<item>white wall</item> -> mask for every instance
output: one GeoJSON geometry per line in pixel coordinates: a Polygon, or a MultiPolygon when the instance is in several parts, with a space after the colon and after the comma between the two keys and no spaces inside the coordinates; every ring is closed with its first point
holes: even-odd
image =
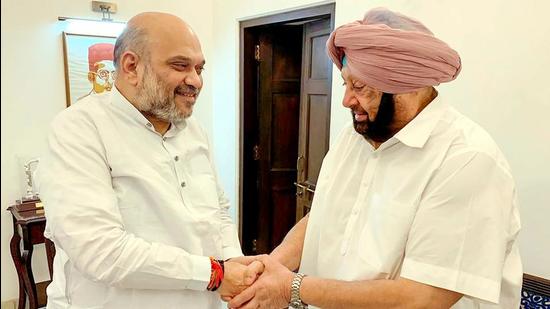
{"type": "MultiPolygon", "coordinates": [[[[510,0],[463,1],[443,0],[396,0],[392,1],[372,0],[337,0],[336,5],[336,26],[361,18],[369,8],[384,6],[417,18],[426,24],[435,34],[457,50],[462,57],[463,69],[457,80],[438,88],[441,94],[460,110],[486,128],[492,135],[510,161],[517,184],[521,209],[523,228],[520,239],[525,272],[550,279],[550,267],[548,260],[550,253],[550,231],[548,220],[550,212],[550,128],[543,123],[550,113],[550,25],[547,14],[550,10],[550,2],[543,0],[514,1],[510,0]]],[[[278,0],[266,1],[238,0],[232,1],[214,0],[214,64],[216,71],[214,78],[213,126],[215,146],[218,152],[218,163],[225,188],[232,188],[230,195],[234,202],[238,202],[238,113],[239,95],[238,74],[239,20],[315,3],[307,0],[278,0]]],[[[338,71],[334,71],[331,128],[332,139],[349,119],[349,113],[340,104],[343,93],[338,71]]]]}
{"type": "MultiPolygon", "coordinates": [[[[61,32],[62,28],[57,20],[58,16],[84,17],[99,19],[101,14],[91,12],[91,1],[83,0],[29,0],[23,1],[11,0],[1,1],[1,133],[2,137],[1,164],[1,295],[2,301],[18,297],[18,289],[17,277],[9,251],[9,240],[12,234],[11,216],[4,210],[22,195],[23,188],[22,173],[17,157],[25,158],[42,155],[46,146],[46,135],[49,123],[58,112],[65,108],[65,89],[61,32]]],[[[116,0],[119,12],[112,17],[116,20],[126,21],[135,14],[145,11],[159,11],[168,12],[182,17],[194,28],[202,42],[203,51],[207,59],[212,58],[213,47],[212,25],[212,1],[176,0],[153,1],[141,0],[116,0]]],[[[210,133],[212,130],[212,89],[210,63],[205,73],[205,85],[196,107],[195,113],[210,133]]],[[[48,278],[43,245],[34,250],[34,260],[35,280],[44,280],[48,278]]]]}

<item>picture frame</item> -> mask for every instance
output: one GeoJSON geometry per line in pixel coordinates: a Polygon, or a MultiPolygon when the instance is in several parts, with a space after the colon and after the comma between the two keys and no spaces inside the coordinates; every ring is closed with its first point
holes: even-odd
{"type": "Polygon", "coordinates": [[[63,32],[63,46],[65,73],[66,99],[66,106],[68,107],[74,104],[79,100],[89,95],[96,93],[102,93],[106,91],[110,91],[114,85],[115,72],[113,62],[113,54],[116,37],[112,36],[107,36],[71,33],[67,32],[63,32]]]}

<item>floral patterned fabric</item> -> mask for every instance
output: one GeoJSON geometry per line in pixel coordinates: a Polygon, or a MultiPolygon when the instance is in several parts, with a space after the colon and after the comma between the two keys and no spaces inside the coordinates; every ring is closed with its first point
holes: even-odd
{"type": "Polygon", "coordinates": [[[531,292],[530,291],[522,290],[522,296],[520,308],[523,309],[550,309],[550,297],[541,295],[531,292]]]}

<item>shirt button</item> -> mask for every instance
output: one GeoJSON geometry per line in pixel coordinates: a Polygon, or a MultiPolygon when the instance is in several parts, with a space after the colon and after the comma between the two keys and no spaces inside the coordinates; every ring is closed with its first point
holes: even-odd
{"type": "Polygon", "coordinates": [[[181,182],[181,186],[183,189],[186,185],[186,182],[181,182]]]}
{"type": "Polygon", "coordinates": [[[151,127],[153,125],[151,123],[147,123],[146,125],[147,127],[151,127]]]}
{"type": "Polygon", "coordinates": [[[353,215],[357,215],[359,211],[357,210],[359,209],[355,209],[352,211],[353,215]]]}
{"type": "Polygon", "coordinates": [[[176,155],[174,158],[175,161],[178,161],[179,160],[179,156],[176,155]]]}
{"type": "Polygon", "coordinates": [[[163,141],[166,141],[168,139],[165,137],[163,137],[163,141]]]}

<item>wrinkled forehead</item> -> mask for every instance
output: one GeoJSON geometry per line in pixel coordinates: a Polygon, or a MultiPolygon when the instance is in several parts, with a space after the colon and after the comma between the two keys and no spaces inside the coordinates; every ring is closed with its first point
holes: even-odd
{"type": "Polygon", "coordinates": [[[343,66],[341,72],[341,76],[343,80],[348,81],[357,82],[361,82],[365,83],[361,79],[354,75],[353,73],[348,66],[343,66]]]}

